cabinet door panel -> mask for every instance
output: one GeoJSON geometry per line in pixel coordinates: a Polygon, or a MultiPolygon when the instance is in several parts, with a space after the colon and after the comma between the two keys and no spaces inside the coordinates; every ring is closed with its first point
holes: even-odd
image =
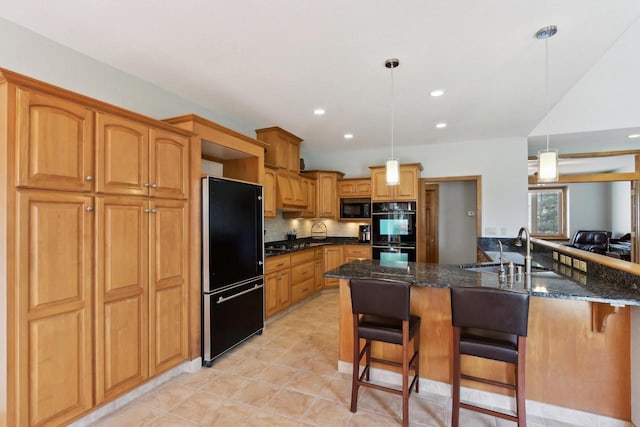
{"type": "Polygon", "coordinates": [[[269,317],[278,312],[278,283],[279,273],[272,273],[265,276],[265,316],[269,317]]]}
{"type": "Polygon", "coordinates": [[[149,154],[148,137],[149,131],[147,127],[130,120],[104,113],[98,113],[97,121],[96,155],[97,159],[96,172],[96,191],[103,193],[137,195],[146,195],[148,191],[148,162],[149,154]]]}
{"type": "Polygon", "coordinates": [[[18,186],[76,191],[91,191],[93,183],[93,112],[82,106],[50,96],[18,89],[17,94],[17,137],[19,158],[17,167],[18,173],[17,180],[18,186]]]}
{"type": "Polygon", "coordinates": [[[148,288],[148,218],[148,201],[132,197],[97,197],[97,277],[96,300],[96,398],[99,403],[125,391],[144,381],[148,375],[148,306],[147,302],[148,288]]]}
{"type": "Polygon", "coordinates": [[[276,174],[275,170],[265,168],[264,180],[264,218],[276,218],[276,174]]]}
{"type": "Polygon", "coordinates": [[[150,296],[149,319],[150,323],[149,350],[150,375],[172,367],[186,359],[188,342],[187,329],[187,303],[186,299],[188,247],[188,235],[186,202],[163,200],[154,200],[151,206],[150,229],[150,296]]]}
{"type": "Polygon", "coordinates": [[[150,195],[155,197],[183,199],[187,197],[188,191],[188,175],[189,177],[188,165],[189,155],[188,151],[189,138],[166,131],[157,129],[151,129],[150,134],[149,159],[149,169],[150,195]]]}
{"type": "Polygon", "coordinates": [[[21,315],[17,321],[19,332],[18,348],[22,356],[16,360],[16,374],[19,384],[17,403],[17,425],[63,424],[91,407],[93,379],[91,340],[91,291],[92,229],[93,213],[86,209],[92,207],[92,198],[78,194],[20,191],[18,195],[17,223],[18,227],[17,251],[19,258],[16,292],[21,315]]]}

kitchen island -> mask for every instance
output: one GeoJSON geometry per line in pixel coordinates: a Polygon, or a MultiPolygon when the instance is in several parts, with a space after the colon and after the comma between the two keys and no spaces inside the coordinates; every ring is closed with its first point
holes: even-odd
{"type": "MultiPolygon", "coordinates": [[[[513,284],[499,280],[498,274],[461,268],[455,265],[407,263],[398,267],[382,266],[378,260],[348,262],[324,275],[340,279],[340,371],[349,372],[352,361],[352,330],[349,279],[370,277],[403,280],[411,283],[411,312],[422,317],[420,360],[424,384],[421,389],[449,396],[452,373],[452,335],[449,286],[486,286],[507,288],[531,293],[526,374],[526,396],[529,403],[529,414],[548,416],[544,411],[572,409],[571,417],[585,417],[574,421],[581,425],[597,425],[599,415],[628,421],[631,417],[630,351],[630,305],[640,305],[640,294],[636,289],[615,286],[610,283],[570,271],[568,277],[560,267],[557,271],[535,270],[530,279],[514,277],[513,284]]],[[[500,381],[513,381],[513,367],[500,362],[466,358],[463,362],[463,371],[485,375],[500,381]]],[[[482,384],[463,382],[463,386],[490,392],[472,394],[475,401],[496,407],[511,407],[509,399],[505,399],[501,390],[482,384]]],[[[399,357],[399,350],[390,344],[374,343],[374,352],[387,357],[399,357]]]]}

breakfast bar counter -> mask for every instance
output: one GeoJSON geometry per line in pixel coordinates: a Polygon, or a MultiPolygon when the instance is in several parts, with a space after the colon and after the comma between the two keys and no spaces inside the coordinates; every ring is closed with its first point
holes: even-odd
{"type": "MultiPolygon", "coordinates": [[[[548,408],[571,409],[586,419],[580,425],[596,424],[599,416],[628,421],[631,417],[630,349],[630,305],[640,305],[640,293],[635,289],[576,274],[567,277],[560,271],[534,270],[529,280],[524,274],[507,281],[499,280],[495,263],[464,267],[482,267],[477,271],[455,265],[416,263],[409,262],[399,267],[382,266],[378,260],[362,260],[344,264],[324,275],[340,279],[340,337],[339,348],[340,370],[347,372],[352,362],[352,325],[349,280],[353,278],[386,278],[411,282],[411,313],[422,317],[420,360],[422,378],[421,389],[447,395],[452,378],[452,334],[449,286],[486,286],[504,288],[531,293],[526,370],[526,398],[531,406],[530,415],[548,408]]],[[[463,359],[462,371],[479,374],[500,381],[513,381],[513,367],[504,363],[470,358],[463,359]]],[[[478,394],[480,402],[493,406],[506,402],[499,397],[504,392],[489,385],[463,382],[463,386],[489,392],[478,394]]],[[[373,352],[386,358],[399,356],[399,350],[390,344],[374,343],[373,352]]]]}

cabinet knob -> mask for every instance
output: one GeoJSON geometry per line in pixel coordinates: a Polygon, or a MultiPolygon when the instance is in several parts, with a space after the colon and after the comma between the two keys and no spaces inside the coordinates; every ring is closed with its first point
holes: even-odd
{"type": "Polygon", "coordinates": [[[150,183],[144,183],[144,187],[150,187],[150,183]]]}
{"type": "Polygon", "coordinates": [[[156,207],[155,209],[154,207],[152,210],[151,208],[151,213],[156,213],[157,211],[156,207]]]}
{"type": "Polygon", "coordinates": [[[88,175],[87,177],[86,175],[86,180],[89,181],[93,181],[94,177],[90,175],[88,175]]]}
{"type": "Polygon", "coordinates": [[[144,211],[145,213],[149,213],[150,211],[150,209],[149,208],[145,208],[144,211]]]}
{"type": "Polygon", "coordinates": [[[151,187],[155,189],[156,187],[157,189],[158,185],[157,183],[153,183],[152,185],[151,183],[151,187]]]}
{"type": "Polygon", "coordinates": [[[94,207],[90,206],[88,206],[87,208],[86,206],[86,211],[89,212],[90,212],[94,211],[94,207]]]}

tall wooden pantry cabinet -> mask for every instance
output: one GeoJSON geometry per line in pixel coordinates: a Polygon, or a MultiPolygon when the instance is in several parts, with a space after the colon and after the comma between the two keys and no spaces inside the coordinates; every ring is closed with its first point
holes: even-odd
{"type": "Polygon", "coordinates": [[[188,358],[188,258],[189,147],[191,134],[171,126],[5,70],[0,71],[0,283],[0,312],[7,314],[0,322],[0,327],[7,340],[0,344],[0,393],[0,425],[56,426],[65,424],[188,358]]]}

